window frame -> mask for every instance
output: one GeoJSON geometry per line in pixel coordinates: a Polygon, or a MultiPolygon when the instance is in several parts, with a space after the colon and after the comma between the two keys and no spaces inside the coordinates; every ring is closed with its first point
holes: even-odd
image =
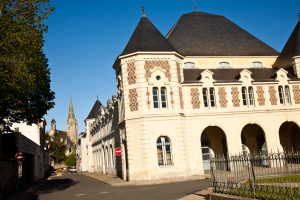
{"type": "Polygon", "coordinates": [[[153,87],[152,90],[153,107],[155,109],[167,109],[168,107],[168,101],[167,88],[165,87],[153,87]]]}
{"type": "Polygon", "coordinates": [[[202,87],[202,92],[204,107],[207,108],[215,108],[217,107],[216,102],[215,90],[214,87],[204,87],[203,89],[202,87]]]}
{"type": "Polygon", "coordinates": [[[254,90],[252,86],[242,86],[241,90],[242,96],[243,107],[244,106],[248,106],[250,107],[255,106],[255,103],[254,90]]]}
{"type": "Polygon", "coordinates": [[[157,152],[157,156],[158,166],[162,167],[163,166],[173,166],[173,162],[172,149],[171,141],[169,137],[165,136],[159,136],[156,142],[157,152]]]}
{"type": "Polygon", "coordinates": [[[292,101],[290,91],[289,85],[279,85],[278,87],[278,91],[279,101],[280,105],[292,105],[292,101]]]}

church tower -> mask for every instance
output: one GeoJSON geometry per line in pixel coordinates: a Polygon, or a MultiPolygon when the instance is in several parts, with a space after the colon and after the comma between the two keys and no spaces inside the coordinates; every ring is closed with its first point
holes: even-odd
{"type": "Polygon", "coordinates": [[[75,145],[77,142],[77,137],[78,131],[77,120],[76,120],[74,112],[72,103],[72,99],[70,99],[69,112],[67,122],[67,131],[66,129],[67,136],[75,145]]]}

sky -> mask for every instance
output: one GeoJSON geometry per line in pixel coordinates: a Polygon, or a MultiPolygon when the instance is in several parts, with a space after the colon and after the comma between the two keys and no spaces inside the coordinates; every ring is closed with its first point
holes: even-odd
{"type": "MultiPolygon", "coordinates": [[[[115,73],[112,67],[113,63],[125,47],[141,17],[142,0],[52,0],[52,5],[55,9],[46,21],[49,29],[45,36],[45,42],[44,51],[48,59],[51,73],[51,88],[55,93],[55,107],[49,111],[45,117],[47,122],[46,131],[50,129],[51,120],[55,118],[58,130],[66,130],[67,121],[70,98],[72,98],[74,110],[78,125],[79,133],[85,131],[85,121],[97,98],[105,107],[109,98],[116,94],[116,86],[115,73]]],[[[280,52],[294,28],[298,19],[297,13],[300,12],[300,0],[197,0],[197,11],[225,16],[232,21],[280,52]]],[[[194,11],[194,2],[190,0],[144,0],[145,13],[149,20],[165,35],[182,15],[194,11]]]]}

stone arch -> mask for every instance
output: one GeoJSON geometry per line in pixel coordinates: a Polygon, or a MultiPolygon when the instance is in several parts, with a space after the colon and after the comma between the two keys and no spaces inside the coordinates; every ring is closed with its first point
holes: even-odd
{"type": "Polygon", "coordinates": [[[226,135],[222,129],[220,127],[216,126],[210,126],[206,128],[205,128],[202,133],[201,136],[201,145],[202,147],[207,146],[212,149],[212,150],[215,155],[219,155],[223,156],[227,155],[228,151],[227,144],[227,140],[226,135]]]}
{"type": "MultiPolygon", "coordinates": [[[[209,126],[203,130],[200,141],[201,141],[202,158],[203,162],[203,168],[205,171],[210,169],[210,160],[211,158],[216,156],[221,157],[227,157],[228,151],[227,140],[225,132],[219,127],[217,126],[209,126]]],[[[227,170],[228,166],[225,166],[224,170],[227,170]]]]}
{"type": "Polygon", "coordinates": [[[294,122],[285,122],[280,126],[279,131],[280,144],[281,144],[283,149],[288,152],[291,151],[300,151],[300,129],[298,125],[294,122]]]}
{"type": "Polygon", "coordinates": [[[267,146],[265,134],[264,130],[259,125],[255,124],[248,124],[244,126],[241,132],[241,142],[243,146],[248,149],[251,154],[255,153],[259,153],[266,154],[267,152],[267,146]]]}

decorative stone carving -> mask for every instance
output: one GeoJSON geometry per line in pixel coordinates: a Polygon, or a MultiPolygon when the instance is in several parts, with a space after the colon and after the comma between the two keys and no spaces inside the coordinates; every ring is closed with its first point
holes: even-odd
{"type": "Polygon", "coordinates": [[[170,94],[171,98],[171,103],[173,109],[174,107],[174,100],[173,96],[174,94],[171,86],[170,94]]]}
{"type": "Polygon", "coordinates": [[[145,63],[145,67],[144,65],[145,71],[145,77],[147,80],[148,81],[151,76],[152,72],[150,71],[156,67],[161,68],[164,72],[166,79],[167,77],[169,81],[171,81],[171,77],[170,68],[169,62],[166,60],[146,60],[145,63]]]}
{"type": "Polygon", "coordinates": [[[176,63],[177,71],[178,82],[181,83],[182,80],[181,77],[180,65],[177,61],[176,63]]]}
{"type": "Polygon", "coordinates": [[[293,85],[293,89],[294,97],[295,104],[300,104],[300,89],[299,85],[293,85]]]}
{"type": "Polygon", "coordinates": [[[147,88],[146,97],[147,95],[147,101],[148,109],[150,109],[151,102],[150,99],[150,95],[149,88],[147,88]]]}
{"type": "Polygon", "coordinates": [[[219,89],[218,87],[219,102],[221,107],[226,108],[227,106],[228,101],[227,100],[226,96],[227,94],[225,90],[225,87],[220,87],[219,89]]]}
{"type": "Polygon", "coordinates": [[[138,109],[138,103],[137,99],[138,95],[136,89],[129,89],[129,96],[130,104],[129,106],[131,111],[137,111],[138,109]]]}
{"type": "Polygon", "coordinates": [[[184,108],[183,95],[182,88],[179,88],[179,92],[180,102],[180,106],[182,110],[184,108]]]}
{"type": "Polygon", "coordinates": [[[193,109],[200,109],[200,105],[199,92],[197,88],[191,88],[191,93],[190,93],[192,101],[191,102],[193,109]]]}
{"type": "Polygon", "coordinates": [[[269,91],[270,99],[269,99],[271,103],[271,105],[277,105],[277,100],[275,86],[269,86],[269,91]]]}
{"type": "Polygon", "coordinates": [[[258,97],[257,101],[258,99],[259,106],[264,106],[265,104],[265,100],[263,86],[257,86],[257,90],[256,91],[258,97]]]}
{"type": "Polygon", "coordinates": [[[127,63],[128,81],[128,84],[131,85],[136,83],[136,68],[134,62],[131,62],[127,63]]]}
{"type": "Polygon", "coordinates": [[[231,88],[232,102],[234,107],[240,107],[240,105],[239,92],[237,87],[233,87],[231,88]]]}

